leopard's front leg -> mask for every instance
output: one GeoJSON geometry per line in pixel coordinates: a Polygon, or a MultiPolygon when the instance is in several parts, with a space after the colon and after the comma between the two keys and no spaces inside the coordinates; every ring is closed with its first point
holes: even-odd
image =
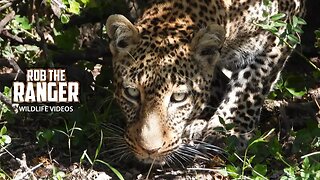
{"type": "Polygon", "coordinates": [[[276,46],[272,43],[271,45],[258,55],[252,61],[233,72],[224,98],[216,111],[209,121],[205,135],[205,139],[210,142],[214,139],[217,132],[217,127],[223,127],[223,125],[219,119],[223,119],[225,124],[230,124],[231,122],[234,126],[231,131],[228,131],[228,134],[235,135],[239,138],[240,147],[244,147],[247,141],[253,134],[253,132],[259,120],[261,108],[264,100],[271,88],[283,66],[287,56],[281,54],[288,54],[285,47],[276,46]]]}

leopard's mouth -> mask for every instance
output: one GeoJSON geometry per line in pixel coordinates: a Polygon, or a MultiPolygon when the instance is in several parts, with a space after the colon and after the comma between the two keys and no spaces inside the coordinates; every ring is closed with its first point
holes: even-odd
{"type": "Polygon", "coordinates": [[[173,155],[179,149],[179,145],[177,145],[174,147],[164,149],[160,149],[156,151],[152,152],[145,150],[142,148],[136,148],[132,149],[133,153],[137,159],[144,163],[149,164],[155,164],[159,165],[172,164],[174,160],[173,155]]]}

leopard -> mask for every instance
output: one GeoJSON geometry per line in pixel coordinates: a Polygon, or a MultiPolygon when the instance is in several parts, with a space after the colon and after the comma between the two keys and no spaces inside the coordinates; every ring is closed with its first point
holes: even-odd
{"type": "MultiPolygon", "coordinates": [[[[216,145],[223,129],[227,136],[233,136],[237,137],[240,149],[245,146],[257,128],[263,103],[277,80],[292,50],[273,33],[260,27],[257,23],[266,19],[265,13],[272,14],[282,13],[286,15],[282,20],[289,24],[294,16],[301,17],[305,14],[305,2],[301,0],[271,0],[267,6],[263,0],[160,0],[152,3],[134,23],[121,14],[114,14],[109,16],[106,23],[106,31],[110,39],[109,46],[112,56],[112,63],[115,89],[114,96],[126,118],[121,141],[119,147],[114,149],[124,153],[121,157],[130,154],[143,163],[168,164],[177,161],[188,160],[196,156],[206,158],[206,152],[202,149],[210,149],[221,151],[220,147],[216,145]]],[[[285,27],[279,27],[279,33],[285,32],[285,27]]]]}

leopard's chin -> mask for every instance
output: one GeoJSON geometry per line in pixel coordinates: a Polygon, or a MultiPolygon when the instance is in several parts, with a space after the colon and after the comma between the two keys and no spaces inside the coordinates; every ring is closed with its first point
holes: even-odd
{"type": "Polygon", "coordinates": [[[142,151],[138,152],[133,152],[134,156],[141,162],[145,164],[150,164],[163,166],[164,165],[174,163],[172,157],[176,149],[178,149],[178,147],[168,150],[167,148],[166,150],[161,152],[162,151],[150,153],[142,151]]]}
{"type": "Polygon", "coordinates": [[[164,158],[159,158],[161,159],[157,158],[156,159],[150,158],[146,158],[144,159],[139,159],[142,163],[147,164],[158,165],[162,166],[166,164],[166,160],[165,162],[164,158]]]}

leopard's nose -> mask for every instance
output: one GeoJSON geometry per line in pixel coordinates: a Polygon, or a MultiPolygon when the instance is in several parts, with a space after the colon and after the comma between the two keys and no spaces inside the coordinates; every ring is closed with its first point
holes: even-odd
{"type": "Polygon", "coordinates": [[[146,148],[142,147],[142,148],[146,153],[150,154],[150,155],[155,153],[158,152],[159,149],[160,151],[161,147],[152,148],[150,149],[151,148],[146,148]]]}

